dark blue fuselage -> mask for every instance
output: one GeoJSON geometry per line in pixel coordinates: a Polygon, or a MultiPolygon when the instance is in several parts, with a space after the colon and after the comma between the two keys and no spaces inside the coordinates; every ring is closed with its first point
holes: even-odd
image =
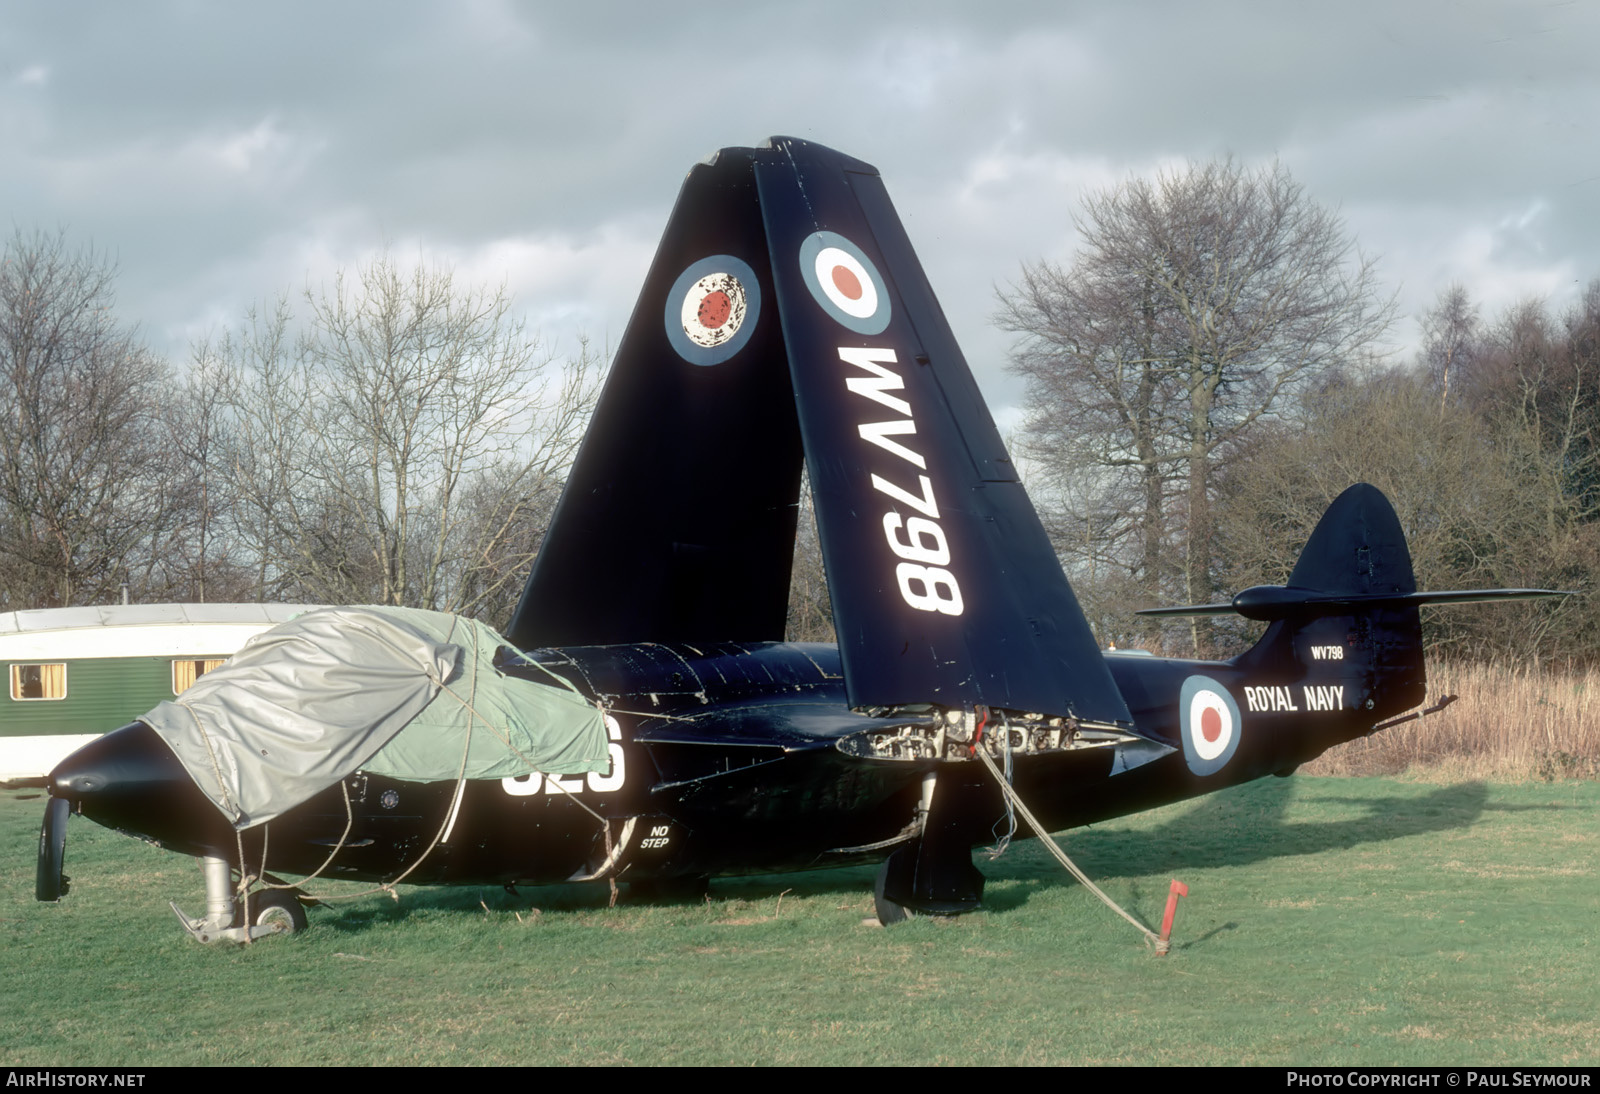
{"type": "MultiPolygon", "coordinates": [[[[458,799],[454,782],[411,783],[358,772],[266,825],[236,835],[221,813],[204,798],[160,739],[141,722],[117,731],[73,755],[52,773],[52,791],[92,820],[185,853],[237,859],[241,837],[248,865],[268,871],[383,881],[400,875],[419,883],[549,883],[593,876],[639,880],[823,867],[881,859],[913,835],[927,775],[935,772],[944,815],[968,847],[989,841],[1004,808],[998,787],[978,761],[885,759],[861,754],[847,742],[897,721],[848,710],[836,648],[819,644],[729,644],[647,644],[540,651],[529,658],[566,676],[608,711],[613,739],[613,770],[600,775],[467,781],[458,799]]],[[[1307,684],[1223,662],[1194,662],[1112,655],[1108,665],[1137,721],[1137,732],[1118,742],[1015,757],[1014,786],[1048,828],[1063,829],[1137,811],[1292,768],[1336,743],[1361,735],[1393,710],[1367,709],[1351,684],[1345,710],[1253,710],[1248,690],[1276,689],[1294,703],[1307,684]],[[1197,775],[1182,748],[1179,703],[1184,681],[1198,676],[1215,681],[1234,697],[1242,713],[1237,747],[1221,771],[1197,775]]],[[[514,657],[501,666],[509,676],[542,674],[514,657]]]]}

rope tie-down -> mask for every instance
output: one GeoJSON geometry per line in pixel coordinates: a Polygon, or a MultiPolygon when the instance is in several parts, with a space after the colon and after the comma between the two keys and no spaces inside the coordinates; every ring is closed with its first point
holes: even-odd
{"type": "Polygon", "coordinates": [[[1069,873],[1102,902],[1144,935],[1147,943],[1153,946],[1157,956],[1164,956],[1170,951],[1170,934],[1177,898],[1187,894],[1187,887],[1176,881],[1172,883],[1161,933],[1153,931],[1120,906],[1090,879],[1087,875],[1061,848],[1031,811],[990,755],[987,748],[979,746],[973,750],[994,778],[1010,807],[1023,817],[1052,855],[1069,873]]]}
{"type": "MultiPolygon", "coordinates": [[[[345,827],[326,858],[313,872],[296,882],[283,882],[266,874],[264,869],[254,872],[244,867],[234,888],[237,901],[248,901],[253,889],[291,890],[312,904],[355,899],[381,892],[398,901],[397,886],[415,873],[440,845],[449,840],[469,780],[468,767],[474,732],[487,732],[509,754],[521,761],[534,775],[547,776],[541,765],[521,751],[509,731],[478,707],[477,676],[473,674],[465,691],[452,686],[430,669],[423,670],[435,687],[466,712],[467,720],[460,757],[454,773],[455,790],[450,806],[429,843],[401,873],[367,889],[339,894],[305,893],[304,884],[324,874],[348,843],[354,820],[348,780],[341,780],[346,817],[345,827]]],[[[611,863],[616,856],[615,838],[608,820],[559,781],[551,777],[550,788],[561,793],[598,823],[605,850],[605,863],[611,863]]],[[[569,681],[541,665],[537,667],[564,688],[581,697],[581,692],[569,681]]],[[[263,825],[259,861],[265,866],[270,822],[263,825]]],[[[238,861],[244,865],[247,860],[242,834],[236,832],[238,861]]],[[[610,876],[612,904],[617,898],[615,878],[610,876]]],[[[584,699],[605,717],[604,705],[584,699]]]]}

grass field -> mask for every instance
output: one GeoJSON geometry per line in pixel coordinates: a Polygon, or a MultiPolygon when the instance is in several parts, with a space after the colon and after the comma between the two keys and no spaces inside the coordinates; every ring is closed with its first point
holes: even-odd
{"type": "Polygon", "coordinates": [[[1,1062],[8,1064],[1092,1064],[1595,1064],[1600,1061],[1600,877],[1600,783],[1578,781],[1513,785],[1303,777],[1277,779],[1071,834],[1066,846],[1108,890],[1151,924],[1159,920],[1170,876],[1189,883],[1170,957],[1154,958],[1139,937],[1058,871],[1031,840],[983,868],[989,879],[985,911],[954,920],[871,926],[870,869],[718,881],[704,903],[606,908],[604,890],[409,890],[398,903],[380,897],[311,911],[311,931],[246,947],[201,947],[185,937],[164,902],[201,908],[199,869],[187,860],[74,819],[67,849],[73,892],[57,906],[32,901],[33,857],[42,802],[0,794],[1,1062]]]}

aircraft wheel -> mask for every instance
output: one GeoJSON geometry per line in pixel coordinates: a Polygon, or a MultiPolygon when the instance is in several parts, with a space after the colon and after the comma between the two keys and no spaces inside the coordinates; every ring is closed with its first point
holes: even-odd
{"type": "Polygon", "coordinates": [[[70,802],[63,798],[51,797],[48,801],[41,830],[36,875],[36,900],[44,902],[58,901],[68,890],[68,878],[63,874],[64,852],[67,823],[70,812],[70,802]]]}
{"type": "Polygon", "coordinates": [[[246,926],[277,926],[285,933],[298,933],[307,929],[308,921],[305,909],[291,890],[258,890],[248,894],[245,905],[248,910],[245,919],[246,926]]]}
{"type": "Polygon", "coordinates": [[[915,917],[916,913],[911,909],[892,901],[886,897],[885,891],[890,865],[887,859],[880,867],[874,884],[874,907],[880,924],[886,927],[915,917]]]}

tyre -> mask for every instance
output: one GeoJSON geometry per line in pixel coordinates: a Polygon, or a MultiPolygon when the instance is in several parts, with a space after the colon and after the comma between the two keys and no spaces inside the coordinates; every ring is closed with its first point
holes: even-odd
{"type": "Polygon", "coordinates": [[[63,873],[65,837],[70,807],[68,799],[51,797],[47,804],[44,820],[41,828],[36,875],[36,900],[44,902],[58,901],[68,890],[68,880],[63,873]]]}
{"type": "Polygon", "coordinates": [[[308,927],[306,911],[292,890],[256,890],[247,895],[243,906],[247,909],[244,926],[276,926],[282,933],[299,933],[308,927]]]}

